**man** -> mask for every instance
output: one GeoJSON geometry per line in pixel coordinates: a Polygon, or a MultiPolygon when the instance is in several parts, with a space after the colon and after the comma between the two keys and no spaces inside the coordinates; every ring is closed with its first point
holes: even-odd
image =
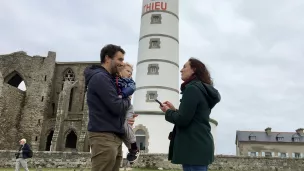
{"type": "MultiPolygon", "coordinates": [[[[117,74],[118,68],[123,66],[124,56],[125,52],[121,47],[110,44],[102,48],[100,55],[101,65],[94,65],[86,68],[84,72],[85,78],[85,82],[87,89],[87,102],[89,110],[88,135],[91,148],[91,153],[92,171],[119,171],[122,158],[122,137],[124,134],[124,128],[123,126],[126,112],[130,105],[130,98],[119,98],[116,86],[113,80],[114,76],[117,74]]],[[[134,124],[134,117],[129,120],[129,124],[134,124]]]]}
{"type": "Polygon", "coordinates": [[[30,158],[31,152],[30,146],[26,143],[26,139],[22,139],[18,142],[20,143],[20,147],[18,151],[18,153],[16,153],[16,162],[15,171],[19,171],[20,169],[20,165],[26,170],[24,171],[29,171],[27,164],[27,158],[30,158]]]}

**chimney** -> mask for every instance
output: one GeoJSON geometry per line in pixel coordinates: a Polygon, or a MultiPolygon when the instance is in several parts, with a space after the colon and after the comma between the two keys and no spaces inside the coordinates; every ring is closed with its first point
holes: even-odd
{"type": "Polygon", "coordinates": [[[299,136],[304,136],[304,128],[300,128],[296,130],[297,134],[301,135],[299,136]]]}
{"type": "Polygon", "coordinates": [[[265,130],[266,134],[269,136],[271,132],[271,129],[273,128],[267,127],[265,130]]]}

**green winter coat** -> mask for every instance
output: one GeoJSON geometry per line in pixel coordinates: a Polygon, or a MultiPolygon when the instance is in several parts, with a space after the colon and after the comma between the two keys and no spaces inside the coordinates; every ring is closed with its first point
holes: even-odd
{"type": "Polygon", "coordinates": [[[170,141],[169,154],[169,160],[172,159],[172,163],[177,164],[202,165],[207,165],[211,164],[214,160],[214,143],[213,138],[211,132],[211,127],[209,123],[209,116],[213,107],[219,102],[221,98],[219,93],[213,86],[203,83],[198,80],[193,80],[187,84],[182,92],[183,96],[178,110],[176,111],[170,109],[166,111],[165,116],[166,121],[175,124],[175,132],[174,138],[170,141]]]}

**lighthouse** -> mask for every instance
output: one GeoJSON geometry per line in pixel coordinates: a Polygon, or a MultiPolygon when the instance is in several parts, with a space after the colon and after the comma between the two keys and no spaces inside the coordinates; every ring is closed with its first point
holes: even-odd
{"type": "MultiPolygon", "coordinates": [[[[137,143],[141,153],[167,153],[169,144],[168,135],[173,128],[173,124],[166,122],[164,114],[159,108],[159,104],[153,99],[157,99],[162,102],[167,100],[172,102],[177,108],[179,104],[179,48],[179,0],[143,0],[141,18],[141,22],[139,39],[138,56],[136,67],[136,91],[133,97],[133,105],[135,113],[139,115],[134,126],[134,131],[136,135],[137,143]]],[[[125,146],[123,152],[127,152],[125,146]]]]}
{"type": "MultiPolygon", "coordinates": [[[[174,125],[166,121],[164,114],[159,108],[159,104],[154,100],[157,99],[162,102],[165,101],[170,101],[177,109],[180,103],[179,76],[180,72],[179,63],[179,0],[143,0],[141,18],[141,22],[139,39],[138,56],[136,67],[136,91],[133,96],[133,105],[135,113],[139,115],[137,118],[133,129],[136,135],[136,140],[141,153],[168,153],[169,144],[168,135],[172,130],[174,125]]],[[[123,149],[124,157],[128,150],[124,145],[123,149]]],[[[212,125],[212,133],[214,133],[214,125],[212,125]]]]}

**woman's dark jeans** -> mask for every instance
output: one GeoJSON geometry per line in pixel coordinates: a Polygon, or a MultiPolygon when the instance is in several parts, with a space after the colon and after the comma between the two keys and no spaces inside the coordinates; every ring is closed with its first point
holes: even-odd
{"type": "Polygon", "coordinates": [[[183,171],[208,171],[208,166],[198,165],[188,165],[184,164],[186,165],[182,165],[183,169],[183,171]]]}

